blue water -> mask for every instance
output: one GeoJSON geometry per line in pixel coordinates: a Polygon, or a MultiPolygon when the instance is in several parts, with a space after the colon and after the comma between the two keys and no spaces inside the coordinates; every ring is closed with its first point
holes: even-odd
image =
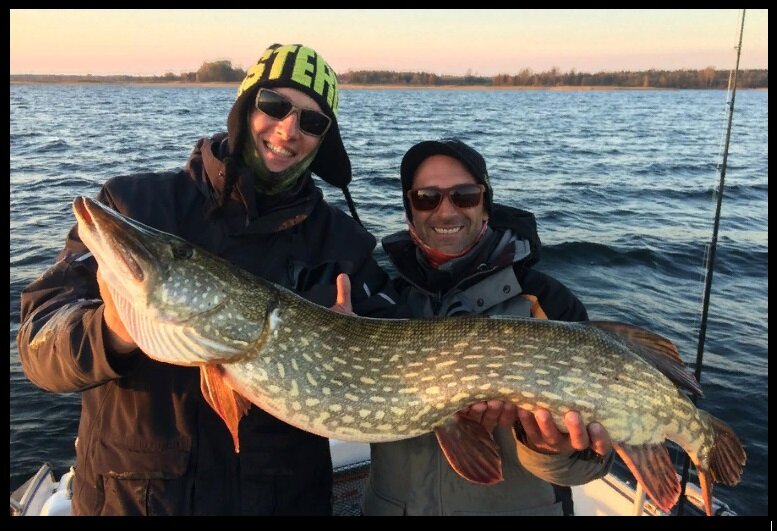
{"type": "MultiPolygon", "coordinates": [[[[497,201],[534,211],[544,246],[539,268],[561,279],[583,300],[592,319],[623,321],[646,327],[673,340],[691,368],[695,363],[702,296],[704,255],[712,232],[719,162],[724,138],[726,93],[719,91],[540,91],[346,90],[341,93],[340,123],[356,174],[351,190],[365,226],[379,237],[404,227],[398,170],[402,154],[416,141],[455,134],[479,149],[487,159],[497,201]]],[[[28,382],[21,371],[16,346],[20,290],[52,264],[74,220],[70,205],[76,195],[94,195],[107,177],[141,171],[181,168],[197,139],[225,129],[225,120],[237,88],[76,85],[10,85],[10,489],[16,488],[46,460],[61,474],[72,464],[79,409],[79,395],[45,393],[28,382]]],[[[705,395],[698,405],[731,425],[747,448],[748,460],[740,486],[732,488],[717,485],[715,493],[742,515],[768,515],[768,275],[768,91],[737,92],[702,378],[705,395]]],[[[346,210],[341,193],[323,183],[326,197],[346,210]]],[[[379,262],[388,268],[385,255],[378,249],[379,262]]]]}

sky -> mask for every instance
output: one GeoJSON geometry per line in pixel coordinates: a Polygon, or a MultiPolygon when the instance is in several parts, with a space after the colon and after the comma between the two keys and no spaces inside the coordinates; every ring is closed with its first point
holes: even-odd
{"type": "MultiPolygon", "coordinates": [[[[263,50],[272,43],[302,43],[317,50],[338,73],[354,70],[424,71],[442,75],[478,75],[515,74],[526,68],[539,73],[555,67],[563,71],[589,72],[660,69],[732,69],[735,65],[741,10],[724,9],[716,10],[26,10],[10,9],[10,74],[164,75],[196,71],[205,61],[230,60],[233,66],[246,69],[256,62],[263,50]]],[[[768,68],[768,10],[747,10],[740,68],[768,68]]]]}

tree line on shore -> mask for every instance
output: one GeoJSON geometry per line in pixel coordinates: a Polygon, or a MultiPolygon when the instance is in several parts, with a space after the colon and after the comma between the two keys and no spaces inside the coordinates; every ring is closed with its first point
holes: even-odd
{"type": "MultiPolygon", "coordinates": [[[[470,72],[461,76],[436,74],[425,72],[405,72],[362,70],[338,74],[340,83],[368,85],[432,86],[532,87],[577,86],[612,86],[636,88],[723,89],[727,88],[730,72],[710,66],[704,69],[628,71],[591,73],[577,72],[573,69],[565,73],[556,67],[544,72],[534,72],[526,67],[515,74],[500,74],[493,76],[478,76],[470,72]]],[[[246,71],[232,66],[231,61],[206,62],[195,72],[176,74],[169,72],[161,76],[140,76],[120,75],[104,76],[82,75],[11,75],[11,81],[44,82],[135,82],[152,83],[175,82],[239,82],[246,76],[246,71]]],[[[742,88],[768,88],[768,69],[748,69],[739,71],[737,87],[742,88]]]]}

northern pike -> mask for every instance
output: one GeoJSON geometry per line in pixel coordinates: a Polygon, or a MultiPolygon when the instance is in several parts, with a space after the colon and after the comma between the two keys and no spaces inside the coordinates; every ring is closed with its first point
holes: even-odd
{"type": "Polygon", "coordinates": [[[664,443],[669,438],[687,451],[697,469],[708,515],[711,511],[713,482],[738,484],[747,455],[734,432],[723,422],[695,406],[686,393],[702,393],[671,341],[638,327],[610,322],[565,322],[523,318],[474,316],[416,319],[374,319],[342,314],[311,303],[289,290],[252,275],[178,237],[150,228],[84,196],[73,202],[80,238],[93,254],[128,332],[147,356],[166,363],[201,367],[202,394],[227,424],[238,452],[237,424],[252,403],[289,424],[324,437],[363,442],[387,442],[434,432],[450,464],[464,479],[485,485],[501,481],[501,457],[491,434],[478,423],[464,420],[454,413],[476,402],[501,398],[529,411],[546,407],[564,432],[563,414],[577,410],[585,423],[598,422],[605,427],[618,453],[658,507],[669,512],[681,493],[678,477],[664,443]]]}

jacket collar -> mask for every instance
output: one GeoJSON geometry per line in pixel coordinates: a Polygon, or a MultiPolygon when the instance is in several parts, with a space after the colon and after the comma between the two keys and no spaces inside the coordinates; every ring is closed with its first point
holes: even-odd
{"type": "MultiPolygon", "coordinates": [[[[287,229],[306,219],[322,199],[323,194],[313,181],[310,171],[306,172],[292,188],[274,196],[265,196],[257,192],[253,185],[253,175],[249,169],[240,163],[238,178],[226,205],[224,214],[230,231],[236,233],[272,233],[287,229]]],[[[228,145],[226,133],[220,133],[209,139],[202,139],[198,142],[187,163],[187,168],[201,191],[206,195],[208,209],[217,203],[225,182],[225,165],[223,161],[227,154],[228,145]]]]}

